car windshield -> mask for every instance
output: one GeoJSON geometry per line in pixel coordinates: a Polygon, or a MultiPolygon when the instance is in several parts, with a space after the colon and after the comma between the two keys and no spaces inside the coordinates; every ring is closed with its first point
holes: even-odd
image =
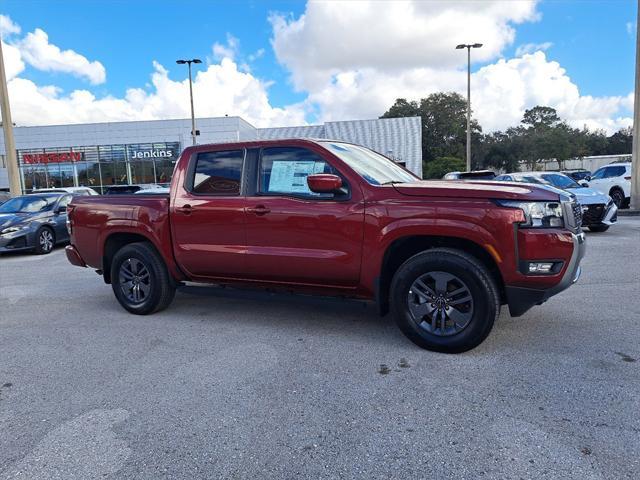
{"type": "Polygon", "coordinates": [[[416,182],[418,178],[386,157],[366,148],[351,144],[336,142],[322,141],[322,145],[338,157],[354,170],[368,182],[373,185],[380,185],[396,183],[416,182]]]}
{"type": "Polygon", "coordinates": [[[0,206],[0,213],[32,213],[46,211],[51,208],[59,196],[35,196],[29,195],[27,196],[23,196],[12,198],[0,206]]]}
{"type": "Polygon", "coordinates": [[[568,176],[560,174],[543,174],[542,177],[554,186],[558,188],[565,189],[580,188],[580,185],[568,176]]]}

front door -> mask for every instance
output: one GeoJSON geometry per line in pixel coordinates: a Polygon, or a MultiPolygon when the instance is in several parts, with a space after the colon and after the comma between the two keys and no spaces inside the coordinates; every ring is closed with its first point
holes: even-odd
{"type": "Polygon", "coordinates": [[[200,152],[195,154],[186,172],[184,187],[179,185],[171,206],[171,226],[177,263],[193,278],[205,280],[213,278],[238,278],[244,276],[245,224],[245,197],[241,195],[242,176],[245,154],[243,149],[200,152]]]}
{"type": "Polygon", "coordinates": [[[364,202],[360,190],[346,184],[343,192],[335,194],[319,194],[311,192],[307,185],[306,176],[315,173],[330,173],[339,174],[321,154],[302,147],[271,147],[262,149],[256,170],[257,184],[255,193],[247,197],[246,229],[247,233],[247,274],[252,279],[277,282],[329,286],[352,287],[359,283],[364,221],[364,202]]]}

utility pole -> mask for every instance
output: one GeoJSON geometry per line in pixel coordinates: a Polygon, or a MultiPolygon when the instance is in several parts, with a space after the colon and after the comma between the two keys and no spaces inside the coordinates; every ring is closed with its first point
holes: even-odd
{"type": "Polygon", "coordinates": [[[456,49],[460,49],[467,48],[468,57],[467,74],[467,105],[466,128],[466,167],[467,171],[471,171],[471,123],[470,125],[471,116],[470,83],[470,52],[471,48],[480,48],[484,44],[478,43],[473,44],[460,44],[456,46],[456,49]]]}
{"type": "Polygon", "coordinates": [[[194,105],[193,101],[192,80],[192,74],[191,63],[198,64],[203,62],[198,58],[188,60],[180,59],[175,62],[178,64],[188,64],[189,82],[190,99],[191,109],[191,114],[192,132],[191,130],[193,144],[195,147],[197,132],[195,126],[194,105]]]}
{"type": "Polygon", "coordinates": [[[638,10],[637,15],[636,42],[636,59],[634,103],[634,115],[632,153],[631,184],[631,208],[636,209],[640,209],[640,38],[638,28],[640,25],[640,0],[638,0],[637,6],[638,10]]]}
{"type": "Polygon", "coordinates": [[[15,143],[13,132],[13,125],[11,117],[3,55],[2,48],[2,43],[0,40],[0,109],[2,117],[2,125],[4,133],[5,156],[11,196],[17,196],[22,194],[17,159],[15,143]]]}

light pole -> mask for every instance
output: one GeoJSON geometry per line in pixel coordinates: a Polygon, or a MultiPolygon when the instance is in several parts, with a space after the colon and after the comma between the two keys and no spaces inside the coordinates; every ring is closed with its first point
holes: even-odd
{"type": "MultiPolygon", "coordinates": [[[[631,189],[631,208],[636,209],[640,209],[640,33],[636,27],[636,61],[634,103],[633,144],[632,148],[631,189]]],[[[637,6],[638,10],[637,17],[637,26],[640,27],[640,0],[637,6]]]]}
{"type": "Polygon", "coordinates": [[[191,63],[198,64],[202,63],[201,59],[194,58],[196,59],[183,60],[185,59],[179,59],[175,62],[178,64],[188,64],[189,80],[190,103],[191,107],[191,111],[192,129],[191,133],[192,135],[193,145],[196,145],[196,130],[195,125],[194,106],[193,99],[192,82],[191,63]]]}
{"type": "Polygon", "coordinates": [[[2,128],[4,132],[6,165],[9,179],[10,195],[13,196],[21,195],[22,191],[20,181],[15,142],[13,132],[13,123],[12,123],[4,63],[1,42],[0,43],[0,109],[2,117],[2,128]]]}
{"type": "Polygon", "coordinates": [[[470,90],[470,52],[471,48],[479,48],[484,45],[480,43],[475,43],[473,44],[460,44],[456,46],[456,49],[462,49],[467,48],[468,57],[467,80],[467,111],[466,142],[466,165],[467,171],[471,171],[471,129],[470,125],[471,113],[470,90]]]}

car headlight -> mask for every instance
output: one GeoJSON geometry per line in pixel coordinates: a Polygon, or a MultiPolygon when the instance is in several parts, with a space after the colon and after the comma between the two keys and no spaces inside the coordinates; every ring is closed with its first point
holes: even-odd
{"type": "Polygon", "coordinates": [[[564,227],[563,210],[560,202],[527,202],[499,200],[497,203],[502,206],[512,208],[517,208],[523,211],[525,219],[521,226],[527,228],[560,228],[564,227]]]}
{"type": "Polygon", "coordinates": [[[9,227],[4,229],[0,231],[0,235],[8,234],[22,230],[25,227],[14,226],[13,227],[9,227]]]}

